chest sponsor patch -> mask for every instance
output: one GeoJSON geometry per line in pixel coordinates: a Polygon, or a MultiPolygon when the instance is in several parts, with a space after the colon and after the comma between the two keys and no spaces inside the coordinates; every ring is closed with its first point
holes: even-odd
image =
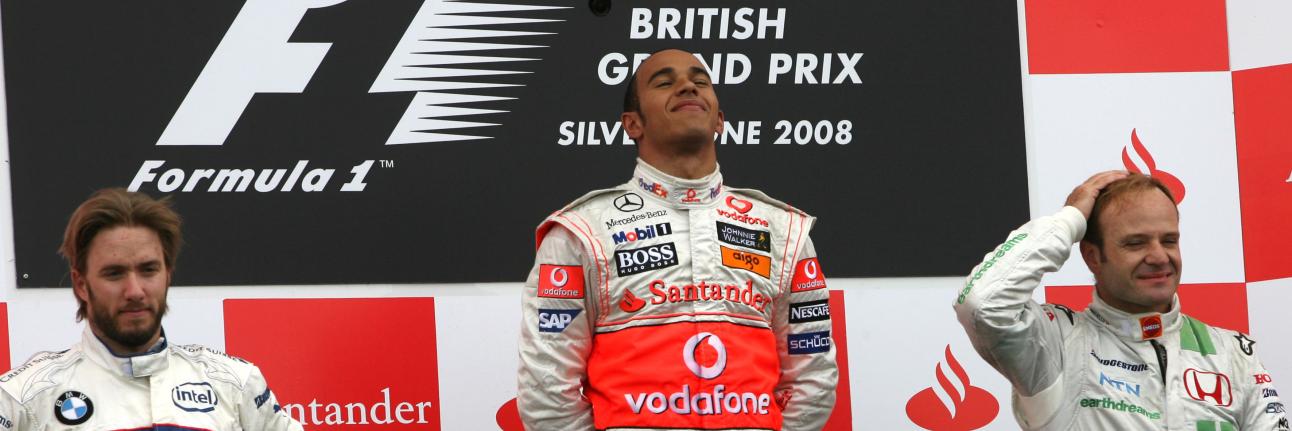
{"type": "Polygon", "coordinates": [[[830,319],[830,311],[827,298],[822,300],[812,301],[797,303],[792,303],[789,309],[789,323],[801,323],[825,320],[830,319]]]}
{"type": "Polygon", "coordinates": [[[829,351],[832,345],[829,331],[822,331],[798,334],[789,334],[787,338],[788,352],[795,355],[806,354],[821,353],[829,351]]]}
{"type": "Polygon", "coordinates": [[[208,383],[202,382],[196,383],[184,383],[172,389],[172,401],[176,407],[188,412],[210,412],[214,410],[219,402],[218,397],[212,386],[208,383]]]}
{"type": "Polygon", "coordinates": [[[771,260],[769,256],[756,253],[738,250],[723,246],[719,246],[722,256],[722,262],[724,266],[749,271],[762,276],[766,278],[770,278],[770,269],[771,260]]]}
{"type": "Polygon", "coordinates": [[[1136,372],[1148,371],[1148,364],[1137,364],[1129,363],[1114,359],[1105,359],[1100,357],[1093,349],[1090,353],[1096,362],[1104,366],[1120,368],[1126,370],[1136,372]]]}
{"type": "Polygon", "coordinates": [[[729,244],[742,247],[758,250],[765,252],[770,252],[770,236],[768,231],[746,228],[718,221],[716,227],[719,241],[729,244]]]}
{"type": "Polygon", "coordinates": [[[664,243],[636,249],[615,251],[617,274],[622,277],[648,271],[670,267],[678,264],[678,256],[674,243],[664,243]]]}
{"type": "Polygon", "coordinates": [[[1218,406],[1225,407],[1232,405],[1233,401],[1231,381],[1228,376],[1224,374],[1197,370],[1189,367],[1182,375],[1183,384],[1189,397],[1195,400],[1213,403],[1218,406]]]}
{"type": "Polygon", "coordinates": [[[825,280],[820,268],[817,258],[810,258],[801,260],[797,263],[792,280],[791,291],[795,293],[825,288],[826,286],[825,280]]]}
{"type": "Polygon", "coordinates": [[[53,407],[55,416],[58,421],[65,425],[78,425],[84,423],[90,419],[94,412],[94,404],[92,400],[84,394],[77,391],[67,391],[57,398],[53,407]]]}
{"type": "Polygon", "coordinates": [[[1100,371],[1100,385],[1105,386],[1116,392],[1122,392],[1137,397],[1141,397],[1141,386],[1137,383],[1111,378],[1100,371]]]}
{"type": "Polygon", "coordinates": [[[568,299],[580,299],[584,297],[584,274],[581,266],[572,266],[540,264],[538,287],[538,296],[545,298],[568,299]]]}
{"type": "Polygon", "coordinates": [[[671,223],[666,222],[638,228],[632,228],[610,235],[616,245],[624,243],[654,238],[672,234],[671,223]]]}
{"type": "Polygon", "coordinates": [[[574,319],[583,310],[579,309],[562,310],[564,309],[538,309],[538,327],[540,332],[549,332],[558,333],[563,332],[574,319]]]}

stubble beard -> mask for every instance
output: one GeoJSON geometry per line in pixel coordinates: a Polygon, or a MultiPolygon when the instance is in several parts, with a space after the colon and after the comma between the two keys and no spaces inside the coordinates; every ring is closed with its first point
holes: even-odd
{"type": "Polygon", "coordinates": [[[152,321],[136,329],[130,329],[122,328],[118,323],[117,315],[104,304],[93,301],[94,296],[92,287],[86,286],[90,301],[89,306],[93,310],[91,319],[95,327],[100,331],[101,335],[125,347],[133,349],[141,347],[152,340],[153,336],[160,331],[160,321],[169,308],[164,297],[160,301],[158,309],[149,307],[152,317],[152,321]]]}

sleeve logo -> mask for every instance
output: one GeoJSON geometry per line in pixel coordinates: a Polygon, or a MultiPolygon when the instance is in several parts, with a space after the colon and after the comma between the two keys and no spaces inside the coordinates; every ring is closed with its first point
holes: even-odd
{"type": "Polygon", "coordinates": [[[802,292],[825,288],[826,285],[824,277],[820,270],[818,261],[816,257],[800,260],[796,266],[791,286],[791,292],[802,292]]]}
{"type": "Polygon", "coordinates": [[[578,314],[583,310],[579,309],[565,310],[557,309],[538,309],[538,327],[540,332],[548,332],[559,333],[564,331],[578,314]]]}
{"type": "Polygon", "coordinates": [[[580,299],[584,297],[584,276],[581,266],[568,266],[541,264],[539,274],[539,284],[538,296],[545,298],[570,299],[580,299]]]}
{"type": "Polygon", "coordinates": [[[790,304],[789,313],[789,323],[803,323],[830,319],[830,311],[827,298],[821,300],[790,304]]]}
{"type": "Polygon", "coordinates": [[[789,354],[796,355],[828,352],[831,348],[832,344],[829,331],[821,331],[799,334],[789,334],[787,338],[789,354]]]}

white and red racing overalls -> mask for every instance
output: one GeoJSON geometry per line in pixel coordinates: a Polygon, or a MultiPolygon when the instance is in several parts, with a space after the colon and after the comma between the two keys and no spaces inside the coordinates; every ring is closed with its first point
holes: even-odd
{"type": "Polygon", "coordinates": [[[668,176],[639,160],[633,179],[620,187],[592,192],[551,215],[537,230],[538,253],[523,293],[518,405],[523,422],[532,430],[635,429],[703,429],[814,430],[822,428],[834,406],[836,375],[826,283],[808,233],[815,218],[754,190],[725,188],[719,172],[693,181],[668,176]]]}

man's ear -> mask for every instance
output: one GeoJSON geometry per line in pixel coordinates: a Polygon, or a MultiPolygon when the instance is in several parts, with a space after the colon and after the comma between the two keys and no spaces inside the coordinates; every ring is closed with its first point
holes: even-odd
{"type": "Polygon", "coordinates": [[[643,132],[643,127],[641,115],[637,112],[623,112],[621,115],[621,122],[625,132],[627,133],[629,137],[638,142],[643,132]]]}
{"type": "Polygon", "coordinates": [[[1101,264],[1103,260],[1102,257],[1100,247],[1089,241],[1084,240],[1079,243],[1079,247],[1082,257],[1091,273],[1098,273],[1101,264]]]}
{"type": "Polygon", "coordinates": [[[71,278],[72,280],[74,293],[78,299],[85,303],[89,303],[88,285],[87,280],[78,270],[74,269],[71,272],[71,278]]]}
{"type": "Polygon", "coordinates": [[[717,117],[716,133],[719,137],[722,135],[725,125],[725,116],[723,111],[719,110],[717,117]]]}

